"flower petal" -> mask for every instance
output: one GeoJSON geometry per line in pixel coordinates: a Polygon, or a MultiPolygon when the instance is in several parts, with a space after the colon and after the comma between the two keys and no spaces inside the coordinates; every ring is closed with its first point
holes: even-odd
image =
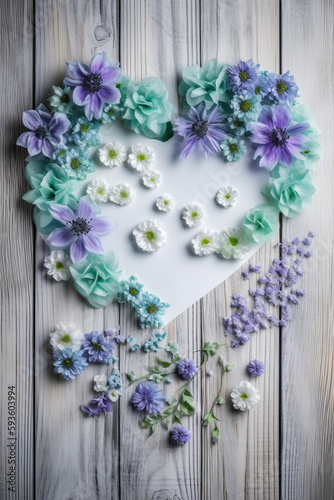
{"type": "Polygon", "coordinates": [[[110,233],[116,229],[117,225],[115,221],[109,218],[105,217],[97,217],[92,220],[91,225],[91,229],[92,233],[96,236],[104,236],[110,233]]]}
{"type": "Polygon", "coordinates": [[[103,102],[100,98],[98,94],[91,94],[89,95],[90,103],[90,108],[93,113],[94,117],[97,119],[101,118],[102,114],[103,106],[104,103],[103,102]]]}
{"type": "Polygon", "coordinates": [[[103,80],[103,84],[112,85],[110,84],[115,84],[121,81],[122,77],[122,73],[120,68],[117,66],[108,66],[102,70],[101,75],[103,80]]]}
{"type": "Polygon", "coordinates": [[[64,85],[67,85],[71,87],[82,84],[82,83],[84,79],[88,73],[88,67],[78,61],[69,61],[66,63],[67,67],[67,75],[68,75],[64,80],[64,85]]]}
{"type": "Polygon", "coordinates": [[[80,261],[86,256],[87,252],[84,243],[84,239],[82,235],[75,239],[71,245],[70,250],[70,257],[73,263],[79,262],[80,261]]]}
{"type": "Polygon", "coordinates": [[[89,200],[87,196],[83,196],[85,197],[80,198],[77,212],[77,216],[88,220],[89,219],[93,219],[96,215],[96,206],[92,203],[89,200]]]}
{"type": "Polygon", "coordinates": [[[78,106],[85,105],[89,100],[89,90],[79,85],[73,90],[73,100],[75,104],[80,105],[78,106]]]}
{"type": "Polygon", "coordinates": [[[52,136],[59,138],[67,131],[70,125],[70,121],[68,119],[65,115],[65,114],[59,112],[55,112],[50,122],[49,126],[49,130],[52,136]]]}
{"type": "Polygon", "coordinates": [[[47,239],[47,241],[50,245],[55,247],[58,248],[67,248],[73,241],[75,237],[72,232],[70,228],[61,227],[63,228],[58,228],[51,232],[47,239]]]}
{"type": "Polygon", "coordinates": [[[77,218],[72,209],[65,205],[57,204],[51,204],[49,208],[49,212],[50,212],[53,218],[62,223],[65,225],[73,220],[77,218]]]}
{"type": "Polygon", "coordinates": [[[31,130],[37,130],[38,127],[43,125],[42,124],[41,118],[39,114],[36,110],[30,110],[28,111],[24,111],[22,115],[22,121],[25,127],[31,130]]]}
{"type": "Polygon", "coordinates": [[[35,134],[31,133],[30,134],[28,138],[27,136],[27,148],[30,156],[33,156],[38,154],[42,151],[43,143],[42,139],[39,139],[35,134]]]}
{"type": "Polygon", "coordinates": [[[92,73],[100,74],[106,65],[108,65],[109,60],[105,52],[104,52],[94,55],[91,61],[89,70],[92,73]]]}
{"type": "Polygon", "coordinates": [[[118,88],[114,87],[115,86],[110,87],[103,85],[99,91],[98,94],[99,98],[108,103],[115,103],[113,104],[119,103],[121,98],[121,94],[118,88]]]}
{"type": "Polygon", "coordinates": [[[290,122],[292,113],[291,112],[287,107],[283,106],[276,106],[273,110],[273,122],[275,126],[279,128],[286,129],[290,122]]]}
{"type": "Polygon", "coordinates": [[[52,140],[52,137],[47,137],[43,139],[42,144],[42,151],[45,156],[49,158],[51,158],[53,154],[53,153],[57,148],[58,143],[54,140],[52,140]]]}
{"type": "Polygon", "coordinates": [[[90,233],[82,236],[83,243],[85,248],[88,252],[90,252],[98,254],[103,254],[104,252],[101,242],[99,239],[90,233]]]}

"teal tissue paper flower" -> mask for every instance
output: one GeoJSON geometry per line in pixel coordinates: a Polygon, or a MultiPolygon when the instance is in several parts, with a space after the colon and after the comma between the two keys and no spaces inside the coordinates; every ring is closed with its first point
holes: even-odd
{"type": "Polygon", "coordinates": [[[182,80],[178,88],[180,96],[184,98],[184,103],[192,107],[195,107],[203,103],[206,109],[208,110],[222,102],[228,102],[228,97],[226,93],[227,66],[218,64],[217,59],[212,59],[205,64],[202,68],[196,64],[183,69],[182,74],[182,80]]]}
{"type": "Polygon", "coordinates": [[[52,217],[49,211],[50,204],[61,204],[66,205],[76,211],[78,200],[76,196],[77,188],[77,182],[69,180],[65,172],[60,166],[51,163],[47,164],[43,162],[31,162],[26,165],[25,175],[29,185],[32,189],[23,196],[24,200],[34,205],[33,217],[37,228],[41,233],[49,233],[61,225],[52,217]]]}
{"type": "Polygon", "coordinates": [[[248,236],[249,240],[258,243],[262,243],[271,240],[278,229],[279,217],[279,212],[277,208],[268,204],[259,204],[248,212],[243,223],[246,235],[248,236]]]}
{"type": "Polygon", "coordinates": [[[312,116],[310,109],[305,105],[301,104],[297,104],[292,107],[292,123],[295,124],[303,122],[308,122],[309,126],[303,133],[307,138],[304,149],[301,153],[304,158],[304,162],[306,167],[312,170],[314,170],[319,159],[322,148],[320,140],[321,132],[318,126],[312,116]]]}
{"type": "Polygon", "coordinates": [[[70,266],[70,270],[76,290],[94,307],[101,308],[105,307],[110,304],[120,291],[119,279],[121,273],[118,269],[118,262],[113,252],[110,252],[106,255],[101,255],[89,253],[87,257],[75,265],[70,266]]]}
{"type": "Polygon", "coordinates": [[[286,217],[293,218],[297,216],[305,207],[311,203],[311,198],[316,190],[312,182],[310,171],[304,165],[303,161],[294,161],[289,168],[278,165],[271,171],[271,177],[267,186],[263,192],[270,202],[274,204],[286,217]]]}
{"type": "Polygon", "coordinates": [[[176,110],[168,100],[168,92],[163,82],[158,77],[148,77],[139,82],[131,81],[128,83],[125,102],[124,101],[123,119],[126,126],[134,131],[138,134],[143,134],[150,138],[162,140],[167,140],[173,135],[171,121],[172,113],[176,110]]]}

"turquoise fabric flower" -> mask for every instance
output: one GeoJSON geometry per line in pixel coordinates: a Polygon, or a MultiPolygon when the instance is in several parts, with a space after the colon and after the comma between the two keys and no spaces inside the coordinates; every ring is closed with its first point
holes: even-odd
{"type": "Polygon", "coordinates": [[[138,134],[143,134],[150,138],[162,140],[167,140],[173,135],[171,121],[172,113],[176,110],[168,100],[168,92],[163,82],[158,77],[148,77],[139,82],[132,81],[128,84],[126,98],[124,104],[123,119],[126,126],[134,131],[138,134]]]}
{"type": "Polygon", "coordinates": [[[318,126],[312,117],[310,109],[306,106],[301,104],[297,104],[292,107],[292,123],[295,124],[303,122],[308,122],[309,126],[303,133],[307,138],[304,150],[300,152],[304,158],[305,166],[310,169],[314,171],[317,161],[319,160],[322,147],[320,142],[320,138],[321,132],[318,126]]]}
{"type": "Polygon", "coordinates": [[[310,204],[312,196],[316,190],[312,182],[310,171],[306,169],[302,161],[294,161],[289,168],[278,165],[271,171],[271,177],[268,184],[262,193],[287,217],[292,218],[297,216],[306,206],[310,204]]]}
{"type": "Polygon", "coordinates": [[[29,185],[32,189],[23,196],[24,200],[34,205],[33,219],[39,232],[48,234],[61,225],[54,220],[49,211],[50,204],[61,204],[66,205],[75,210],[77,209],[78,201],[76,196],[77,192],[77,185],[75,181],[68,180],[67,175],[61,167],[55,164],[47,164],[43,162],[31,162],[26,165],[25,174],[29,185]]]}
{"type": "Polygon", "coordinates": [[[277,208],[269,204],[259,204],[248,212],[243,223],[244,228],[249,240],[258,243],[262,243],[271,240],[278,229],[279,217],[279,212],[277,208]]]}
{"type": "Polygon", "coordinates": [[[106,255],[101,255],[90,253],[86,258],[75,265],[70,266],[70,270],[76,290],[84,297],[85,297],[92,306],[98,308],[102,308],[110,304],[120,291],[119,279],[121,273],[118,269],[118,262],[113,252],[110,252],[106,255]]]}
{"type": "Polygon", "coordinates": [[[202,68],[196,64],[183,69],[182,74],[182,80],[178,89],[179,93],[184,99],[184,104],[194,107],[203,104],[207,110],[208,110],[222,102],[227,102],[228,98],[226,92],[227,66],[218,64],[217,59],[212,59],[205,64],[202,68]]]}
{"type": "Polygon", "coordinates": [[[230,162],[239,160],[245,153],[246,152],[246,148],[244,144],[244,141],[236,138],[228,138],[223,141],[220,145],[220,147],[224,156],[225,156],[226,160],[230,162]]]}

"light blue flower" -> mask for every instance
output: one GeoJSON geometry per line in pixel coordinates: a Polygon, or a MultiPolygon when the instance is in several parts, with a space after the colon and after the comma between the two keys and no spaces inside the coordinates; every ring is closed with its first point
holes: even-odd
{"type": "Polygon", "coordinates": [[[141,293],[143,288],[143,284],[139,283],[135,276],[130,276],[129,280],[122,280],[120,283],[120,288],[121,290],[118,297],[118,301],[121,303],[129,301],[134,306],[139,305],[141,300],[141,293]]]}
{"type": "Polygon", "coordinates": [[[305,130],[304,134],[307,138],[303,151],[300,152],[304,158],[305,166],[313,171],[315,169],[316,163],[319,160],[322,147],[320,140],[321,132],[318,126],[312,116],[310,109],[306,105],[299,104],[292,106],[292,124],[304,122],[309,122],[309,127],[305,130]]]}
{"type": "Polygon", "coordinates": [[[60,157],[61,166],[67,174],[68,178],[72,178],[80,180],[86,179],[87,173],[96,171],[94,165],[92,161],[88,155],[88,149],[84,148],[74,147],[75,148],[68,147],[65,152],[65,155],[60,157]]]}
{"type": "Polygon", "coordinates": [[[284,74],[280,74],[270,73],[267,75],[268,79],[268,97],[272,100],[279,103],[285,103],[291,105],[295,99],[295,98],[299,96],[298,91],[299,90],[294,80],[294,78],[289,71],[284,74]]]}
{"type": "Polygon", "coordinates": [[[145,328],[152,327],[159,328],[163,325],[163,321],[161,317],[165,314],[166,310],[170,305],[167,303],[161,302],[159,298],[152,294],[146,292],[142,294],[142,299],[140,305],[136,307],[140,324],[140,328],[145,328]]]}
{"type": "Polygon", "coordinates": [[[158,330],[155,330],[151,331],[151,336],[149,340],[144,343],[144,351],[147,352],[153,351],[157,352],[162,348],[161,343],[166,337],[167,334],[161,330],[156,329],[158,330]]]}
{"type": "Polygon", "coordinates": [[[262,243],[271,240],[277,231],[279,223],[279,212],[277,208],[272,205],[266,204],[260,204],[248,211],[243,223],[246,233],[251,241],[258,243],[262,243]]]}
{"type": "Polygon", "coordinates": [[[271,172],[271,177],[267,186],[263,192],[268,199],[272,203],[287,217],[292,218],[297,216],[305,207],[311,203],[311,198],[315,191],[309,170],[305,168],[303,162],[295,160],[289,168],[278,165],[271,172]]]}
{"type": "Polygon", "coordinates": [[[85,259],[70,267],[70,271],[73,279],[75,288],[82,296],[86,298],[93,307],[100,308],[105,307],[112,302],[119,292],[119,280],[120,272],[118,269],[118,263],[113,252],[110,252],[106,255],[101,255],[89,253],[85,259]]]}
{"type": "Polygon", "coordinates": [[[86,148],[91,146],[95,146],[100,144],[99,128],[99,122],[94,120],[90,121],[85,117],[81,117],[76,120],[68,138],[70,141],[74,142],[77,146],[86,148]]]}
{"type": "Polygon", "coordinates": [[[55,351],[53,355],[53,359],[54,373],[62,375],[65,380],[69,380],[73,379],[78,375],[82,373],[84,369],[88,364],[82,355],[82,351],[73,351],[69,348],[62,350],[55,351]]]}
{"type": "Polygon", "coordinates": [[[246,152],[246,148],[244,144],[244,141],[237,138],[228,138],[223,141],[220,145],[222,152],[226,159],[230,162],[239,160],[245,153],[246,152]]]}
{"type": "Polygon", "coordinates": [[[112,371],[112,372],[108,379],[108,386],[110,390],[116,390],[120,392],[121,394],[122,386],[122,382],[120,377],[120,373],[117,367],[115,367],[112,371]]]}
{"type": "Polygon", "coordinates": [[[119,117],[122,111],[122,107],[118,105],[112,104],[106,104],[103,109],[101,121],[102,124],[106,124],[111,123],[119,117]]]}
{"type": "Polygon", "coordinates": [[[212,59],[205,64],[202,68],[196,64],[183,69],[182,74],[182,80],[179,86],[179,93],[184,99],[184,103],[191,107],[195,107],[201,104],[208,110],[222,102],[227,102],[228,98],[226,92],[227,66],[218,64],[217,59],[212,59]]]}
{"type": "Polygon", "coordinates": [[[150,138],[162,140],[168,140],[172,135],[172,126],[171,121],[172,115],[175,109],[168,100],[168,92],[166,87],[162,81],[156,77],[149,77],[144,79],[140,82],[130,81],[127,88],[126,98],[124,103],[123,120],[126,126],[134,131],[138,134],[143,134],[150,138]]]}
{"type": "Polygon", "coordinates": [[[246,128],[245,123],[234,116],[229,116],[227,120],[227,125],[231,131],[233,133],[237,136],[242,136],[246,133],[246,128]]]}
{"type": "Polygon", "coordinates": [[[53,94],[48,99],[50,106],[52,110],[64,113],[65,115],[72,114],[73,108],[73,102],[71,98],[71,91],[70,87],[66,86],[64,88],[53,86],[53,94]]]}
{"type": "Polygon", "coordinates": [[[233,98],[230,103],[231,109],[232,107],[233,116],[244,122],[255,121],[259,115],[261,108],[261,97],[258,95],[250,93],[246,91],[243,91],[239,94],[235,94],[233,98]]]}

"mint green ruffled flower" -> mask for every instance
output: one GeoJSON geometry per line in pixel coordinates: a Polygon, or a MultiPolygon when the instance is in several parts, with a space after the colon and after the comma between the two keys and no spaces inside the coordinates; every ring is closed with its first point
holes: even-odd
{"type": "Polygon", "coordinates": [[[278,229],[279,217],[279,212],[277,208],[272,205],[266,204],[259,204],[249,211],[248,212],[243,223],[246,235],[248,236],[249,240],[258,243],[262,243],[271,240],[278,229]]]}
{"type": "Polygon", "coordinates": [[[268,184],[262,193],[287,217],[292,218],[297,216],[305,207],[311,203],[311,198],[316,190],[312,182],[310,171],[306,169],[302,161],[294,161],[289,168],[278,165],[271,171],[271,177],[268,184]]]}
{"type": "Polygon", "coordinates": [[[218,64],[217,59],[212,59],[205,64],[202,69],[199,65],[194,65],[183,69],[182,74],[182,81],[181,81],[178,89],[179,93],[184,99],[184,104],[187,104],[192,107],[195,107],[203,103],[206,109],[208,110],[222,102],[228,102],[226,91],[227,66],[218,64]]]}
{"type": "Polygon", "coordinates": [[[106,255],[101,255],[90,253],[85,259],[74,265],[70,266],[70,270],[76,290],[84,297],[85,297],[92,306],[98,308],[102,308],[110,304],[120,291],[120,286],[119,282],[121,271],[118,270],[118,262],[113,252],[110,252],[106,255]]]}
{"type": "Polygon", "coordinates": [[[49,206],[52,204],[61,204],[66,205],[76,211],[78,200],[76,196],[77,184],[75,181],[68,180],[66,173],[60,166],[51,163],[47,164],[43,162],[31,162],[26,165],[25,175],[29,185],[32,189],[23,196],[24,200],[34,205],[33,218],[38,231],[42,233],[49,233],[61,225],[49,214],[49,206]]]}
{"type": "Polygon", "coordinates": [[[176,110],[168,100],[168,92],[163,82],[158,77],[148,77],[139,82],[132,81],[128,83],[126,97],[124,104],[123,117],[124,122],[127,127],[133,130],[138,134],[143,134],[150,138],[162,140],[167,140],[173,135],[171,121],[172,113],[176,110]]]}
{"type": "Polygon", "coordinates": [[[307,122],[309,123],[309,127],[302,133],[307,137],[307,141],[305,144],[305,149],[301,153],[304,158],[305,166],[310,169],[314,171],[317,161],[319,160],[322,147],[320,142],[320,138],[321,132],[318,126],[312,117],[310,109],[306,106],[302,104],[297,104],[292,107],[292,124],[307,122]]]}

